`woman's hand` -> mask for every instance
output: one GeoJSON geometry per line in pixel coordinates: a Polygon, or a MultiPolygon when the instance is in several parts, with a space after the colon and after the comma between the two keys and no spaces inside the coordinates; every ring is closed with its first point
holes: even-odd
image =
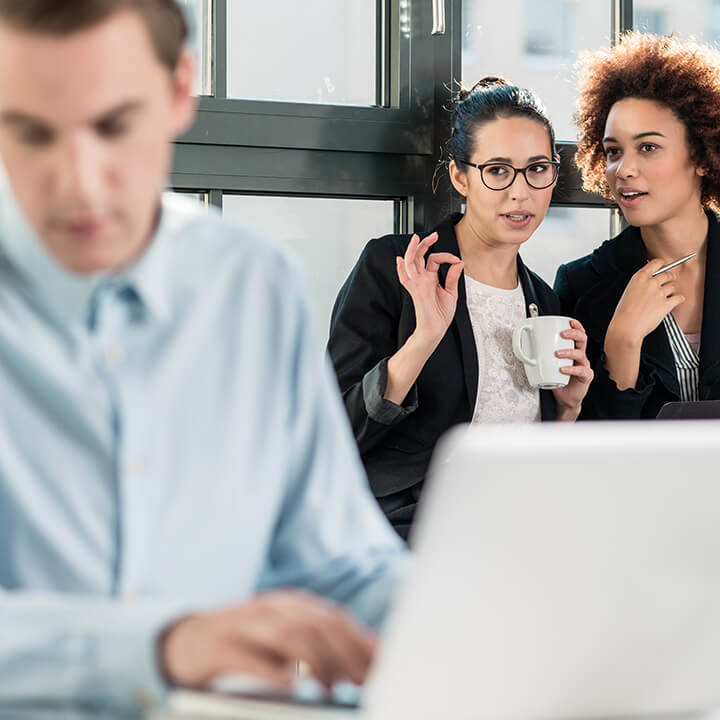
{"type": "Polygon", "coordinates": [[[571,339],[575,342],[575,348],[558,350],[555,353],[558,358],[569,358],[573,360],[573,365],[560,368],[560,372],[571,376],[567,386],[552,391],[556,402],[557,410],[557,419],[561,421],[575,421],[580,413],[582,402],[588,390],[594,374],[586,355],[587,336],[581,323],[574,319],[570,319],[571,329],[561,332],[562,338],[571,339]]]}
{"type": "Polygon", "coordinates": [[[619,390],[634,388],[638,381],[642,342],[647,335],[652,332],[673,309],[686,300],[684,296],[675,294],[675,271],[669,270],[655,277],[651,275],[667,263],[659,259],[654,259],[632,276],[618,304],[605,336],[604,348],[606,359],[606,366],[610,377],[615,383],[619,390]]]}
{"type": "Polygon", "coordinates": [[[399,281],[412,297],[416,318],[415,335],[425,343],[435,347],[442,339],[454,317],[458,296],[458,284],[463,265],[461,259],[450,253],[432,253],[425,257],[428,250],[438,239],[437,233],[433,233],[421,240],[417,234],[413,235],[403,258],[397,257],[397,270],[399,281]],[[444,287],[439,283],[438,270],[442,263],[450,264],[444,287]]]}
{"type": "Polygon", "coordinates": [[[629,345],[640,345],[643,339],[654,330],[673,309],[686,300],[684,296],[675,294],[675,284],[676,274],[672,269],[655,277],[651,275],[665,265],[666,261],[654,259],[633,275],[620,299],[608,329],[607,334],[629,345]]]}

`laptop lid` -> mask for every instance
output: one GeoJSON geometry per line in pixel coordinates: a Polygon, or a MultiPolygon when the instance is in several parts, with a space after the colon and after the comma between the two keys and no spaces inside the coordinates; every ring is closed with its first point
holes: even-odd
{"type": "Polygon", "coordinates": [[[710,400],[708,401],[676,401],[665,403],[658,412],[657,419],[720,419],[720,400],[710,400]]]}
{"type": "Polygon", "coordinates": [[[413,541],[417,566],[399,593],[366,697],[368,716],[374,720],[402,718],[592,718],[692,712],[720,705],[720,442],[720,421],[703,423],[599,423],[486,426],[454,430],[437,449],[413,541]]]}

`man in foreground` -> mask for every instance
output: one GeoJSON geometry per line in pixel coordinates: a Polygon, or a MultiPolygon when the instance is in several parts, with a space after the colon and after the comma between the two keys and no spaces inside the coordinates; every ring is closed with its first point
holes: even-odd
{"type": "Polygon", "coordinates": [[[369,494],[337,394],[309,328],[308,314],[295,272],[279,252],[219,218],[182,201],[160,201],[170,166],[172,140],[193,123],[192,62],[185,49],[185,24],[175,0],[0,0],[0,151],[13,192],[0,191],[0,603],[0,700],[73,700],[145,704],[159,700],[167,683],[196,687],[223,673],[249,673],[281,686],[291,683],[293,660],[303,659],[322,682],[364,679],[376,641],[371,630],[382,620],[404,551],[369,494]]]}

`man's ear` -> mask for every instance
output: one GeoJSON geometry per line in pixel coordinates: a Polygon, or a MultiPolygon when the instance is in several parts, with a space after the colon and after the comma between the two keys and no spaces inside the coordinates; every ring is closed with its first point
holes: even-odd
{"type": "Polygon", "coordinates": [[[188,131],[195,121],[198,99],[193,94],[194,70],[194,60],[189,50],[184,49],[180,55],[176,68],[172,71],[173,115],[172,129],[176,137],[181,135],[188,131]]]}
{"type": "Polygon", "coordinates": [[[453,160],[451,160],[448,169],[451,182],[453,186],[463,197],[467,197],[468,192],[467,179],[467,173],[453,160]]]}

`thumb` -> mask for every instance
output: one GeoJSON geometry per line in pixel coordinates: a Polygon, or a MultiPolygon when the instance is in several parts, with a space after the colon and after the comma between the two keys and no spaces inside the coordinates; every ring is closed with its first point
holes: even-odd
{"type": "Polygon", "coordinates": [[[447,274],[445,284],[445,288],[453,297],[457,298],[459,278],[464,268],[464,264],[461,262],[457,262],[450,267],[447,274]]]}

